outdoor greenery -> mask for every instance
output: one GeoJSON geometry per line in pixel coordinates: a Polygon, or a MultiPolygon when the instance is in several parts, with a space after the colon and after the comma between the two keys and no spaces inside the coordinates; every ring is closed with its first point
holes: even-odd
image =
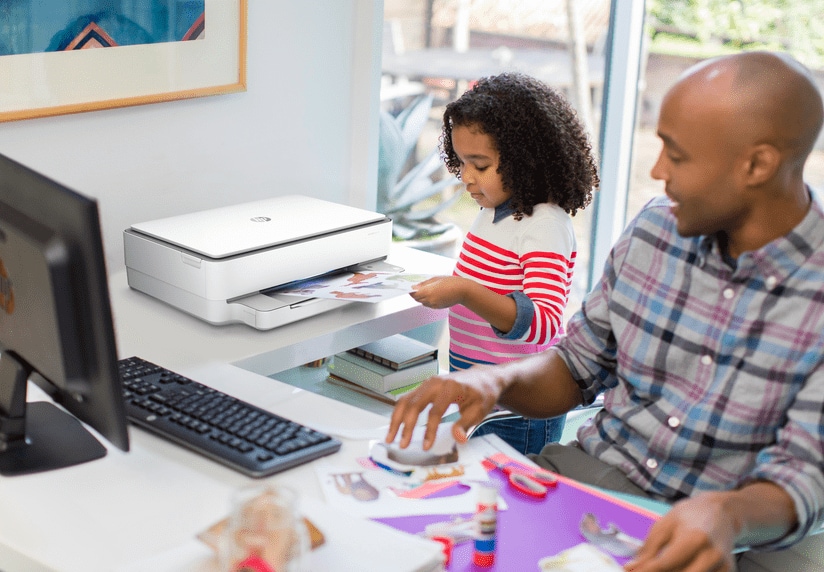
{"type": "Polygon", "coordinates": [[[417,160],[416,153],[420,135],[428,119],[433,101],[431,93],[417,97],[396,115],[384,110],[380,112],[379,160],[377,198],[377,210],[393,219],[393,236],[400,240],[417,240],[440,236],[454,225],[437,221],[436,215],[448,208],[460,198],[461,192],[445,193],[448,188],[459,186],[459,181],[445,170],[437,145],[433,147],[422,160],[417,160]]]}
{"type": "Polygon", "coordinates": [[[811,68],[824,68],[824,0],[650,0],[648,5],[649,25],[653,38],[652,50],[673,52],[700,57],[745,49],[769,49],[787,51],[811,68]]]}

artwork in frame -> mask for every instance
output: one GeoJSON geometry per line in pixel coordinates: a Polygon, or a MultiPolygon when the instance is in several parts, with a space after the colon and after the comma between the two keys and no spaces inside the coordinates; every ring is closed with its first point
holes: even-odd
{"type": "Polygon", "coordinates": [[[246,87],[246,0],[34,0],[1,0],[0,5],[0,122],[244,91],[246,87]]]}

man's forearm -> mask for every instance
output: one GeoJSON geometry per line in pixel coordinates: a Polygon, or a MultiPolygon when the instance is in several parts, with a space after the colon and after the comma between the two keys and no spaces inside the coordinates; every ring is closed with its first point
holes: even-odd
{"type": "Polygon", "coordinates": [[[577,384],[573,379],[565,363],[556,351],[551,350],[506,364],[502,373],[502,391],[499,404],[523,416],[536,418],[553,417],[567,412],[583,402],[581,392],[577,384]]]}
{"type": "Polygon", "coordinates": [[[793,501],[789,494],[777,484],[766,481],[758,481],[746,485],[739,489],[725,493],[725,509],[735,516],[737,528],[736,546],[753,546],[778,540],[795,529],[798,523],[793,501]]]}

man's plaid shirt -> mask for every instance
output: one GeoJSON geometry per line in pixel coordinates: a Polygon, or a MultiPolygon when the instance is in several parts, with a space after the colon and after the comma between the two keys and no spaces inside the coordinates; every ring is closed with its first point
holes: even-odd
{"type": "Polygon", "coordinates": [[[604,390],[604,409],[577,433],[581,447],[594,456],[623,470],[632,481],[657,497],[671,501],[708,490],[726,490],[754,479],[777,482],[794,498],[800,527],[770,548],[790,545],[824,520],[824,256],[824,213],[817,201],[793,232],[731,262],[722,255],[715,237],[681,238],[665,197],[649,203],[625,231],[611,252],[602,278],[567,327],[567,336],[556,345],[588,402],[604,390]]]}

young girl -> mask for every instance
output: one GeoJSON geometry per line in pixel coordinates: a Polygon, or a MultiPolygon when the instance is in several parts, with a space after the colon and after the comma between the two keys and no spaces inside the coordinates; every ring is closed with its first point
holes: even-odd
{"type": "MultiPolygon", "coordinates": [[[[424,305],[433,308],[449,308],[450,370],[465,369],[480,363],[501,363],[548,349],[563,332],[563,316],[569,293],[576,254],[576,243],[570,216],[588,205],[599,182],[590,142],[573,109],[563,97],[538,80],[521,74],[504,74],[479,80],[475,86],[445,108],[440,148],[448,170],[462,180],[467,191],[482,209],[465,237],[453,276],[432,278],[419,284],[411,296],[424,305]]],[[[474,434],[496,433],[522,453],[538,453],[547,442],[559,440],[566,417],[532,420],[515,415],[485,422],[474,434]]]]}

